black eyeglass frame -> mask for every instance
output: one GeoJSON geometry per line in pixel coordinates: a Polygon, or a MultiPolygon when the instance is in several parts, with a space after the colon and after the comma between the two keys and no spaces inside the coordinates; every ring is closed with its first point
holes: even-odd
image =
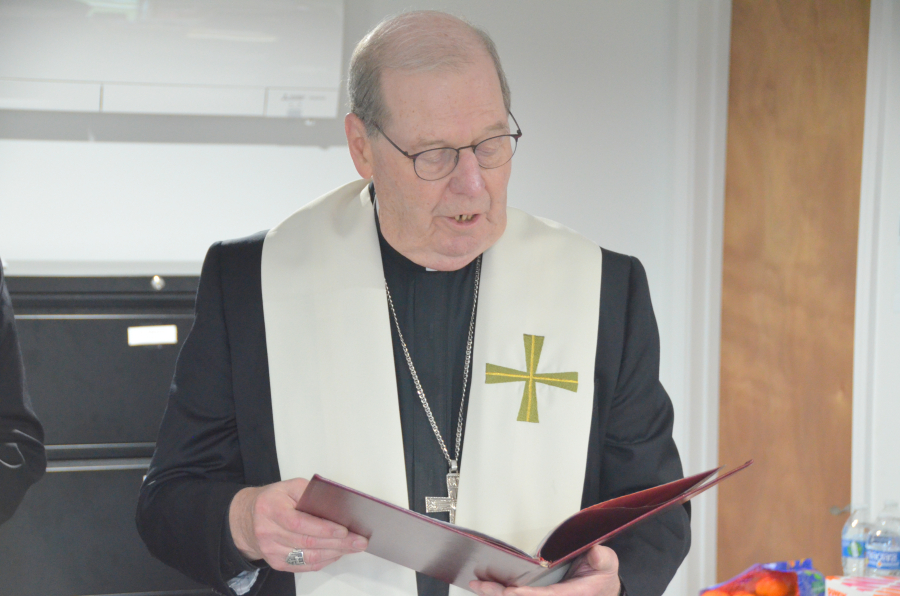
{"type": "Polygon", "coordinates": [[[512,113],[508,112],[517,127],[517,132],[503,135],[498,135],[484,139],[478,143],[471,145],[457,148],[449,147],[438,147],[422,151],[414,154],[410,154],[399,147],[383,130],[378,124],[373,124],[376,129],[386,138],[391,145],[407,158],[411,159],[413,163],[414,171],[419,178],[426,181],[433,181],[440,180],[450,175],[455,169],[458,164],[460,152],[465,149],[471,148],[474,154],[477,146],[494,139],[504,137],[511,137],[516,143],[509,160],[495,166],[485,167],[479,162],[479,166],[483,169],[496,169],[510,162],[516,150],[518,140],[523,134],[517,121],[512,113]],[[456,156],[453,167],[445,174],[439,178],[431,179],[423,178],[419,173],[416,167],[416,158],[421,155],[431,151],[445,150],[448,149],[456,151],[456,156]]]}

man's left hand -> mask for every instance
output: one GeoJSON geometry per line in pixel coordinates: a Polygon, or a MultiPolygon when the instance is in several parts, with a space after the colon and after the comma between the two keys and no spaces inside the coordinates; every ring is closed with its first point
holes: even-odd
{"type": "Polygon", "coordinates": [[[498,583],[481,581],[472,581],[469,585],[470,589],[480,596],[617,596],[620,589],[620,581],[618,575],[618,559],[614,551],[601,545],[596,545],[575,562],[565,580],[557,584],[545,587],[505,587],[498,583]]]}

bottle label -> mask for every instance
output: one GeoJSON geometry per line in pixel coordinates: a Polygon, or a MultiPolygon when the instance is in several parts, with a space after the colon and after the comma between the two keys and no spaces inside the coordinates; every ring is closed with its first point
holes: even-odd
{"type": "Polygon", "coordinates": [[[900,551],[890,550],[880,550],[873,548],[869,548],[867,553],[868,557],[868,566],[870,569],[889,570],[900,570],[900,551]]]}
{"type": "Polygon", "coordinates": [[[865,542],[863,541],[851,539],[842,539],[842,557],[847,558],[856,558],[861,559],[866,556],[865,542]]]}

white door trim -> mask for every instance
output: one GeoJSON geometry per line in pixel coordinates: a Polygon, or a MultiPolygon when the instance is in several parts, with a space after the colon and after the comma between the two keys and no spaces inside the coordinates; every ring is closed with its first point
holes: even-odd
{"type": "Polygon", "coordinates": [[[874,444],[874,412],[877,399],[875,342],[878,322],[877,298],[880,284],[890,281],[879,279],[879,222],[884,198],[882,184],[885,168],[898,166],[887,163],[885,131],[890,110],[900,109],[900,97],[889,97],[890,88],[891,60],[898,60],[895,54],[900,46],[900,3],[896,0],[872,0],[869,37],[863,154],[861,185],[855,317],[852,442],[851,500],[855,503],[866,504],[876,508],[881,504],[873,502],[874,474],[873,466],[874,444]]]}
{"type": "MultiPolygon", "coordinates": [[[[670,354],[673,384],[667,388],[674,394],[680,394],[683,408],[675,422],[683,438],[679,447],[686,473],[695,473],[718,465],[719,380],[725,169],[731,22],[731,2],[723,0],[679,0],[677,9],[676,70],[675,76],[676,102],[674,149],[674,203],[672,229],[672,334],[678,340],[676,354],[670,354]]],[[[668,593],[690,595],[715,582],[717,518],[716,493],[715,488],[692,501],[692,544],[690,554],[670,586],[668,593]]]]}

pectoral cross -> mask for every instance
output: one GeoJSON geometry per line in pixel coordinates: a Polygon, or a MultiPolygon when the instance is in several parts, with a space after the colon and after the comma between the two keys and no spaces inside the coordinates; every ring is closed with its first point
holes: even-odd
{"type": "Polygon", "coordinates": [[[426,512],[430,513],[449,512],[449,520],[451,524],[455,524],[455,520],[459,482],[459,476],[457,462],[451,459],[450,466],[450,471],[447,475],[446,480],[448,493],[448,497],[425,497],[426,505],[426,512]]]}
{"type": "Polygon", "coordinates": [[[550,373],[536,373],[545,337],[525,334],[524,339],[526,359],[526,371],[521,371],[488,363],[486,367],[486,380],[487,384],[525,381],[525,386],[517,420],[535,423],[539,422],[537,407],[536,384],[540,383],[576,392],[578,385],[578,372],[550,373]]]}

